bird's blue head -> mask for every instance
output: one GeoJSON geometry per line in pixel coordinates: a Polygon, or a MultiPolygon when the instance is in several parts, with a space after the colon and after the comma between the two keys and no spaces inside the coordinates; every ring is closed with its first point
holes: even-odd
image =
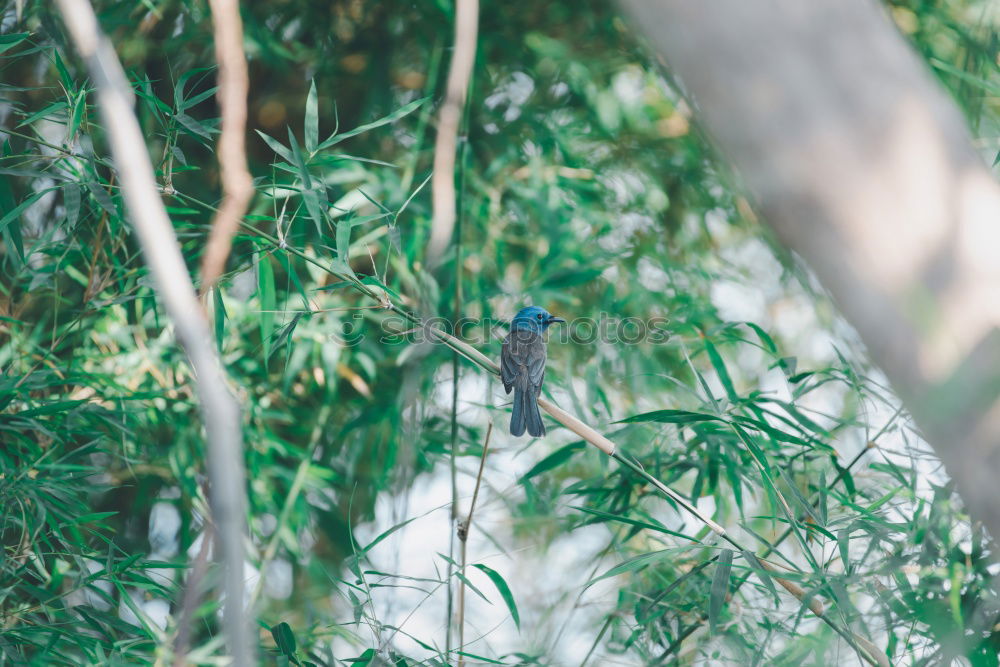
{"type": "Polygon", "coordinates": [[[544,332],[551,324],[558,322],[565,322],[565,320],[553,316],[543,308],[538,306],[527,306],[519,311],[512,321],[511,326],[511,330],[528,330],[540,333],[544,332]]]}

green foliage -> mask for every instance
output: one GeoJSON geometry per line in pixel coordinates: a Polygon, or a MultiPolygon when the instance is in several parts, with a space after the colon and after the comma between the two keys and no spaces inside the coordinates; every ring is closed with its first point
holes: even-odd
{"type": "MultiPolygon", "coordinates": [[[[250,579],[265,660],[291,664],[455,664],[459,647],[443,628],[447,589],[467,585],[466,660],[500,664],[627,662],[843,663],[858,656],[806,607],[820,599],[840,626],[874,641],[895,663],[934,664],[962,655],[974,664],[995,664],[1000,642],[991,549],[849,331],[796,262],[776,249],[717,167],[670,78],[605,3],[485,3],[474,83],[460,153],[460,248],[436,267],[423,265],[431,215],[429,186],[436,104],[442,95],[452,29],[452,3],[248,3],[243,10],[252,78],[248,143],[257,196],[236,239],[226,275],[207,303],[223,362],[242,405],[254,566],[262,575],[250,579]],[[495,435],[464,571],[447,546],[447,497],[415,507],[421,485],[443,477],[455,453],[463,485],[474,478],[489,418],[504,432],[509,407],[464,360],[453,378],[448,348],[393,335],[413,326],[382,306],[387,298],[422,317],[506,319],[527,299],[565,317],[591,317],[601,325],[660,318],[669,334],[636,344],[606,342],[577,325],[551,343],[546,388],[563,407],[609,435],[633,461],[738,535],[746,550],[730,549],[646,482],[551,423],[549,439],[526,445],[495,435]],[[788,596],[764,560],[804,591],[805,601],[788,596]],[[461,388],[452,439],[451,382],[461,388]]],[[[129,664],[173,661],[189,573],[204,543],[206,449],[189,367],[174,340],[130,228],[89,82],[49,5],[8,3],[0,31],[0,276],[0,540],[0,664],[129,664]],[[158,514],[172,512],[179,524],[166,534],[158,514]]],[[[204,3],[99,3],[100,17],[127,69],[163,196],[193,276],[219,199],[211,19],[204,3]]],[[[998,130],[996,29],[984,2],[892,2],[891,13],[960,104],[989,153],[998,130]]],[[[222,652],[214,594],[195,601],[188,660],[209,664],[222,652]]],[[[490,358],[499,350],[477,323],[461,333],[490,358]]]]}

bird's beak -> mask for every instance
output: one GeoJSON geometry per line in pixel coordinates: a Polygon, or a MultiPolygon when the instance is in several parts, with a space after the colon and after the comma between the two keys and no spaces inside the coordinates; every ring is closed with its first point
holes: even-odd
{"type": "Polygon", "coordinates": [[[565,323],[564,319],[558,317],[550,316],[548,320],[549,325],[550,324],[557,323],[565,323]]]}

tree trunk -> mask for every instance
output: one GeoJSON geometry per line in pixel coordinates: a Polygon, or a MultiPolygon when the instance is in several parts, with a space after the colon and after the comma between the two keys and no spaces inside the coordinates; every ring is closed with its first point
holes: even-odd
{"type": "Polygon", "coordinates": [[[701,122],[738,173],[760,213],[782,242],[805,258],[867,344],[872,361],[884,370],[954,480],[973,518],[982,520],[995,537],[1000,536],[1000,317],[1000,190],[972,147],[963,118],[877,4],[867,0],[704,0],[621,0],[678,77],[701,122]]]}

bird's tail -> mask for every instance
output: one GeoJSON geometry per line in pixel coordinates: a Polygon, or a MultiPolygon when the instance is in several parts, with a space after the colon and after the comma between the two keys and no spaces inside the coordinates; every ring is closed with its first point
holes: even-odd
{"type": "Polygon", "coordinates": [[[510,426],[510,434],[515,437],[523,435],[526,430],[533,437],[540,437],[545,434],[545,430],[534,393],[530,391],[515,387],[510,426]]]}

